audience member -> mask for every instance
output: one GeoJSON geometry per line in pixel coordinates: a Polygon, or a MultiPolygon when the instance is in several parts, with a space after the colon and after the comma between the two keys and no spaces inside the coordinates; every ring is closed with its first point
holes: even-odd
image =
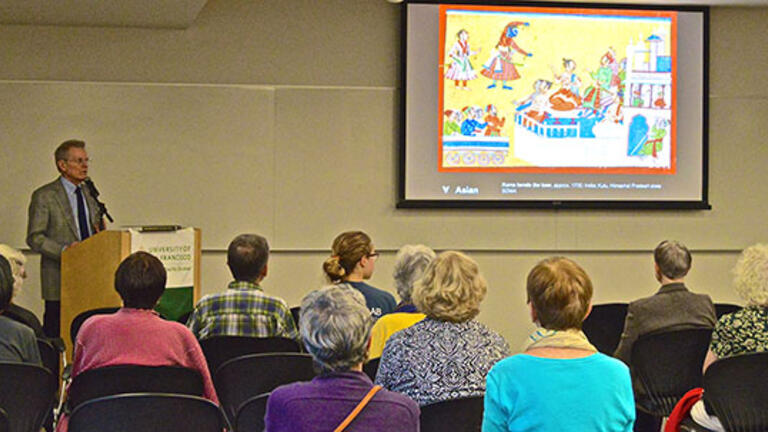
{"type": "MultiPolygon", "coordinates": [[[[629,303],[623,332],[614,356],[632,367],[631,353],[633,344],[640,336],[660,331],[702,327],[707,328],[713,327],[716,320],[714,305],[708,295],[692,293],[686,287],[683,280],[691,268],[692,258],[690,252],[684,245],[676,241],[664,240],[654,249],[654,269],[656,280],[662,285],[653,296],[639,299],[629,303]]],[[[652,430],[659,430],[661,420],[638,410],[635,431],[652,430]]],[[[645,391],[638,377],[633,377],[633,385],[637,396],[643,398],[645,391]]]]}
{"type": "Polygon", "coordinates": [[[4,256],[9,262],[12,270],[14,282],[13,287],[13,293],[11,302],[3,313],[7,316],[32,328],[36,336],[40,338],[45,338],[45,336],[42,325],[37,317],[33,312],[14,303],[13,299],[17,297],[21,289],[24,280],[27,276],[25,267],[27,259],[20,251],[5,244],[0,244],[0,255],[4,256]]]}
{"type": "Polygon", "coordinates": [[[473,319],[479,312],[479,305],[486,295],[487,285],[475,261],[461,252],[449,251],[441,254],[429,264],[420,280],[416,282],[412,296],[417,309],[427,315],[425,319],[392,335],[386,343],[375,382],[389,389],[409,396],[421,405],[470,396],[482,396],[485,391],[485,376],[494,364],[509,354],[509,347],[501,336],[473,319]]]}
{"type": "Polygon", "coordinates": [[[240,234],[228,246],[227,263],[234,279],[225,292],[205,296],[198,303],[189,318],[187,325],[199,340],[217,336],[282,337],[299,340],[298,332],[289,308],[283,299],[266,294],[259,283],[266,277],[268,269],[269,247],[266,238],[253,234],[240,234]]]}
{"type": "MultiPolygon", "coordinates": [[[[716,360],[743,354],[768,351],[768,245],[758,244],[746,248],[742,253],[734,268],[734,289],[745,302],[745,307],[734,313],[723,315],[715,325],[710,346],[703,367],[705,371],[716,360]]],[[[713,431],[724,431],[723,427],[717,418],[708,414],[703,401],[699,401],[692,407],[691,416],[695,422],[713,431]]]]}
{"type": "MultiPolygon", "coordinates": [[[[265,420],[267,432],[332,431],[342,424],[364,398],[378,389],[362,371],[362,366],[366,359],[372,319],[363,297],[358,291],[341,286],[331,286],[308,294],[302,301],[300,323],[302,339],[321,375],[309,382],[295,383],[279,387],[271,393],[267,405],[265,420]]],[[[419,431],[419,413],[417,404],[405,396],[382,389],[376,392],[351,423],[355,431],[419,431]]]]}
{"type": "MultiPolygon", "coordinates": [[[[74,357],[71,375],[74,380],[81,373],[91,369],[120,365],[177,366],[193,369],[200,373],[203,380],[205,398],[218,402],[206,361],[198,342],[190,331],[183,324],[164,320],[153,310],[166,288],[166,271],[158,258],[146,252],[136,252],[124,259],[117,269],[114,280],[115,288],[123,302],[123,307],[113,314],[93,316],[85,321],[79,331],[74,349],[74,357]]],[[[56,431],[67,431],[67,418],[63,416],[56,431]]]]}
{"type": "Polygon", "coordinates": [[[5,312],[10,304],[14,288],[14,280],[10,263],[5,257],[0,255],[0,361],[7,362],[20,362],[37,364],[41,363],[40,355],[37,344],[36,338],[32,329],[20,323],[5,316],[5,312]]]}
{"type": "Polygon", "coordinates": [[[332,245],[332,255],[323,263],[323,269],[332,283],[347,282],[362,293],[366,300],[366,304],[375,319],[394,311],[396,304],[394,297],[388,292],[378,289],[364,282],[372,276],[376,260],[379,255],[375,250],[370,237],[362,231],[351,231],[342,233],[335,238],[332,245]]]}
{"type": "Polygon", "coordinates": [[[634,401],[629,369],[619,361],[598,352],[589,342],[580,327],[590,310],[593,288],[589,277],[579,265],[567,258],[555,257],[541,261],[530,272],[527,279],[527,296],[532,320],[539,327],[529,336],[523,353],[500,361],[488,372],[483,423],[483,432],[535,430],[540,431],[631,431],[635,417],[634,401]]]}
{"type": "Polygon", "coordinates": [[[623,332],[614,356],[630,366],[632,346],[639,336],[663,330],[670,330],[699,327],[710,328],[714,326],[716,317],[713,303],[708,295],[691,293],[685,286],[684,279],[691,267],[692,258],[687,248],[679,242],[664,240],[654,250],[654,265],[655,277],[661,284],[659,290],[652,296],[635,300],[629,304],[623,332]]]}
{"type": "Polygon", "coordinates": [[[371,337],[370,358],[377,358],[381,356],[386,342],[393,333],[408,327],[425,318],[425,314],[419,313],[412,302],[411,295],[414,283],[421,277],[426,267],[436,256],[432,249],[423,245],[405,245],[397,252],[393,275],[397,291],[401,301],[392,313],[386,315],[377,320],[373,327],[371,337]]]}

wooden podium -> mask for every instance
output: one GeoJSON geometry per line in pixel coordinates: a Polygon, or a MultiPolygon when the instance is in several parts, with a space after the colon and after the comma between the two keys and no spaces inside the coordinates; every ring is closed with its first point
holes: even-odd
{"type": "MultiPolygon", "coordinates": [[[[68,357],[71,362],[73,351],[70,334],[70,326],[73,320],[78,314],[91,309],[107,307],[121,307],[122,301],[114,286],[114,275],[121,261],[131,253],[131,234],[127,231],[102,231],[80,243],[65,250],[62,255],[61,264],[61,336],[67,348],[68,357]]],[[[200,245],[201,237],[199,229],[195,229],[195,239],[194,256],[195,266],[193,304],[198,300],[200,287],[200,268],[201,252],[200,245]]]]}

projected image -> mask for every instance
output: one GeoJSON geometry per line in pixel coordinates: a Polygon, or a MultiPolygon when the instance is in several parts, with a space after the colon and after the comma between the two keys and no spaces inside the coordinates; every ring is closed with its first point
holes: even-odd
{"type": "Polygon", "coordinates": [[[675,124],[676,40],[676,13],[668,11],[605,10],[599,9],[550,9],[545,13],[522,7],[454,6],[441,5],[440,26],[439,110],[441,121],[439,148],[439,171],[595,173],[628,174],[672,174],[676,172],[675,124]]]}

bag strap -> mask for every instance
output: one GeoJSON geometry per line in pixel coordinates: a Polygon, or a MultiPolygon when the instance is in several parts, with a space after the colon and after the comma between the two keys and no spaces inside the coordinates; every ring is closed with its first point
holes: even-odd
{"type": "Polygon", "coordinates": [[[382,389],[382,387],[378,385],[374,385],[370,390],[354,409],[334,431],[335,432],[342,432],[359,414],[369,402],[378,391],[382,389]]]}

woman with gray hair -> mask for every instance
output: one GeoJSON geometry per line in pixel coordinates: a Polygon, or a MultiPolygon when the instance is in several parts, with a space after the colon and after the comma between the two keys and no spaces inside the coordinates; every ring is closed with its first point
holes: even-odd
{"type": "Polygon", "coordinates": [[[415,282],[420,279],[426,267],[436,256],[432,249],[424,245],[405,245],[397,252],[393,276],[398,294],[401,300],[394,312],[386,315],[377,320],[372,329],[371,342],[369,353],[370,358],[377,358],[381,356],[386,342],[392,334],[408,327],[424,319],[425,315],[419,312],[412,302],[411,295],[415,282]]]}
{"type": "Polygon", "coordinates": [[[266,432],[322,431],[336,430],[340,425],[353,423],[355,431],[418,431],[420,410],[415,402],[405,396],[376,387],[362,371],[362,366],[367,358],[372,318],[362,294],[346,284],[324,287],[307,295],[301,303],[300,330],[306,349],[312,356],[319,376],[309,382],[302,382],[285,385],[274,390],[269,397],[265,418],[266,432]]]}
{"type": "Polygon", "coordinates": [[[484,395],[486,374],[496,362],[509,355],[509,346],[500,335],[475,320],[487,291],[487,284],[476,262],[462,252],[448,251],[441,254],[431,262],[415,285],[413,295],[414,303],[428,318],[392,335],[385,346],[375,382],[390,390],[405,394],[421,405],[425,405],[451,399],[484,395]]]}
{"type": "Polygon", "coordinates": [[[23,282],[27,277],[25,266],[27,260],[22,252],[6,244],[0,244],[0,255],[6,258],[10,265],[13,277],[13,290],[11,302],[7,307],[4,315],[23,324],[31,328],[34,332],[36,337],[42,338],[46,337],[43,331],[42,325],[37,317],[32,311],[13,303],[13,299],[17,297],[21,289],[23,282]]]}

